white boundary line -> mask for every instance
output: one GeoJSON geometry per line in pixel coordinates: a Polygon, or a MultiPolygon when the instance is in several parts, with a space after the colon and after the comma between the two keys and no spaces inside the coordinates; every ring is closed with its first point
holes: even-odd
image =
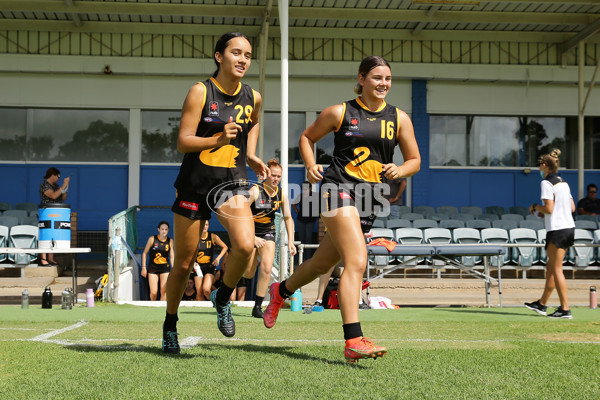
{"type": "MultiPolygon", "coordinates": [[[[119,338],[97,339],[83,338],[76,341],[66,339],[64,340],[49,340],[49,338],[74,329],[87,325],[88,321],[81,321],[76,324],[28,339],[0,339],[0,342],[13,341],[33,341],[66,345],[71,346],[86,346],[104,348],[126,348],[135,347],[128,344],[113,346],[95,345],[91,343],[120,342],[158,342],[162,339],[147,338],[149,339],[131,339],[119,338]]],[[[459,339],[402,338],[377,338],[378,342],[448,343],[506,343],[529,342],[538,342],[554,344],[589,344],[600,345],[600,341],[567,341],[545,340],[527,339],[523,340],[517,339],[483,339],[479,340],[459,339]]],[[[204,342],[252,342],[275,343],[339,343],[345,341],[341,339],[268,339],[246,338],[207,338],[200,336],[189,336],[181,340],[180,345],[183,348],[192,348],[204,342]]]]}
{"type": "MultiPolygon", "coordinates": [[[[71,330],[77,329],[88,324],[88,321],[83,320],[74,324],[61,329],[53,330],[47,333],[28,339],[29,341],[50,342],[56,342],[48,339],[54,336],[58,335],[71,330]]],[[[62,342],[64,341],[59,341],[62,342]]]]}

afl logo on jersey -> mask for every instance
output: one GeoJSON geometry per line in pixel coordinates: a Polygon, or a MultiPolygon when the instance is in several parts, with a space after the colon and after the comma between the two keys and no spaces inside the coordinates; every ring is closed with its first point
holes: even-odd
{"type": "Polygon", "coordinates": [[[204,119],[203,117],[204,122],[205,122],[209,123],[213,121],[213,118],[209,117],[205,117],[204,119]]]}
{"type": "Polygon", "coordinates": [[[352,131],[358,131],[360,126],[360,119],[356,117],[352,117],[350,118],[350,122],[349,129],[352,131]]]}
{"type": "Polygon", "coordinates": [[[209,116],[218,116],[219,114],[219,110],[218,103],[214,101],[211,101],[209,104],[209,116]]]}

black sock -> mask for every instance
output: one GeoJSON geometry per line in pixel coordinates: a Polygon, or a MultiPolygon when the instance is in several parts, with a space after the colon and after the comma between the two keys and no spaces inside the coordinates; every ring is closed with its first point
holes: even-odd
{"type": "Polygon", "coordinates": [[[281,282],[279,286],[279,293],[282,298],[288,298],[295,292],[290,292],[286,287],[286,280],[285,280],[281,282]]]}
{"type": "Polygon", "coordinates": [[[216,303],[222,306],[226,305],[229,301],[231,295],[235,289],[236,288],[231,288],[226,285],[223,282],[217,291],[216,298],[216,303]]]}
{"type": "Polygon", "coordinates": [[[178,320],[178,316],[177,313],[173,314],[169,314],[167,311],[164,323],[164,330],[172,331],[176,331],[176,325],[178,320]]]}
{"type": "Polygon", "coordinates": [[[360,322],[355,323],[343,324],[344,338],[346,340],[352,339],[354,338],[363,336],[363,335],[360,322]]]}
{"type": "Polygon", "coordinates": [[[255,307],[261,307],[264,300],[264,296],[256,296],[255,299],[255,307]]]}

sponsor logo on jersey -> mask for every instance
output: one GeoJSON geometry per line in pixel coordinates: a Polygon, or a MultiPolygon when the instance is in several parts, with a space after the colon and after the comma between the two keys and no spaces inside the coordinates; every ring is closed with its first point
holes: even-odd
{"type": "Polygon", "coordinates": [[[352,199],[352,198],[348,193],[344,192],[339,192],[339,195],[341,199],[352,199]]]}
{"type": "Polygon", "coordinates": [[[209,104],[209,116],[218,116],[219,114],[219,107],[217,102],[215,101],[211,101],[209,104]]]}
{"type": "Polygon", "coordinates": [[[198,210],[198,205],[199,204],[185,201],[180,201],[179,205],[182,209],[183,208],[196,211],[198,210]]]}
{"type": "Polygon", "coordinates": [[[349,129],[352,131],[358,131],[360,126],[360,119],[356,117],[351,117],[350,120],[350,124],[349,129]]]}
{"type": "Polygon", "coordinates": [[[349,137],[354,136],[360,137],[364,136],[359,132],[355,132],[347,131],[345,132],[345,136],[349,137]]]}

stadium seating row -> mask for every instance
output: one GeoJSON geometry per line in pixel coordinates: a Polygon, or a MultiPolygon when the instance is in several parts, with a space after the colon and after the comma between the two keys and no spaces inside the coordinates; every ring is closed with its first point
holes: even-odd
{"type": "MultiPolygon", "coordinates": [[[[27,225],[38,226],[38,216],[36,211],[36,215],[28,215],[22,216],[24,215],[4,214],[0,215],[0,225],[8,227],[12,227],[18,225],[27,225]]],[[[19,210],[10,210],[13,211],[21,211],[19,210]]]]}
{"type": "MultiPolygon", "coordinates": [[[[528,207],[518,206],[510,207],[507,209],[501,206],[488,206],[483,208],[476,206],[465,206],[461,207],[449,206],[440,206],[436,208],[432,206],[422,205],[412,206],[392,206],[397,214],[417,213],[429,217],[439,214],[450,216],[454,219],[456,215],[470,215],[474,216],[474,219],[479,219],[494,218],[487,216],[482,218],[481,215],[494,215],[500,218],[504,215],[509,214],[515,214],[524,217],[530,216],[528,207]]],[[[598,216],[582,215],[580,219],[587,219],[598,222],[598,216]]]]}
{"type": "MultiPolygon", "coordinates": [[[[412,220],[403,218],[385,220],[375,219],[373,227],[378,228],[388,228],[392,229],[401,228],[417,228],[421,229],[437,227],[451,229],[468,227],[476,229],[495,228],[500,228],[508,230],[518,228],[527,228],[537,230],[544,228],[544,221],[536,217],[531,219],[499,219],[491,221],[475,219],[471,220],[447,219],[438,220],[427,218],[416,219],[412,220]]],[[[579,229],[594,230],[600,229],[600,223],[594,221],[584,220],[575,220],[575,227],[579,229]]]]}
{"type": "MultiPolygon", "coordinates": [[[[372,228],[367,236],[369,241],[379,237],[393,240],[400,244],[475,244],[479,243],[502,244],[513,244],[507,250],[506,256],[494,256],[491,261],[493,265],[510,265],[523,270],[531,267],[536,263],[545,264],[547,257],[545,249],[539,246],[527,246],[528,244],[545,245],[546,229],[514,228],[509,230],[498,228],[485,228],[481,230],[470,228],[457,228],[453,229],[441,228],[429,228],[421,229],[413,227],[395,228],[372,228]]],[[[582,269],[588,268],[590,264],[596,261],[600,262],[600,248],[588,246],[592,244],[600,244],[600,229],[593,231],[575,228],[575,244],[589,245],[584,247],[574,247],[570,248],[565,258],[566,262],[575,268],[582,269]]],[[[461,263],[468,266],[472,266],[482,261],[473,257],[462,257],[461,263]]],[[[388,256],[387,264],[400,263],[404,261],[404,257],[394,257],[388,256]]],[[[382,265],[382,260],[373,258],[371,264],[382,265]]]]}
{"type": "Polygon", "coordinates": [[[23,210],[29,212],[38,210],[39,206],[38,204],[30,202],[24,202],[15,204],[14,207],[11,203],[7,202],[0,202],[0,212],[2,212],[15,209],[16,210],[23,210]]]}
{"type": "MultiPolygon", "coordinates": [[[[36,223],[36,226],[26,225],[17,225],[10,227],[0,225],[0,247],[27,248],[37,248],[38,244],[38,240],[39,230],[36,223]]],[[[0,254],[0,262],[7,260],[17,264],[28,264],[34,261],[37,257],[36,255],[22,254],[0,254]]]]}

